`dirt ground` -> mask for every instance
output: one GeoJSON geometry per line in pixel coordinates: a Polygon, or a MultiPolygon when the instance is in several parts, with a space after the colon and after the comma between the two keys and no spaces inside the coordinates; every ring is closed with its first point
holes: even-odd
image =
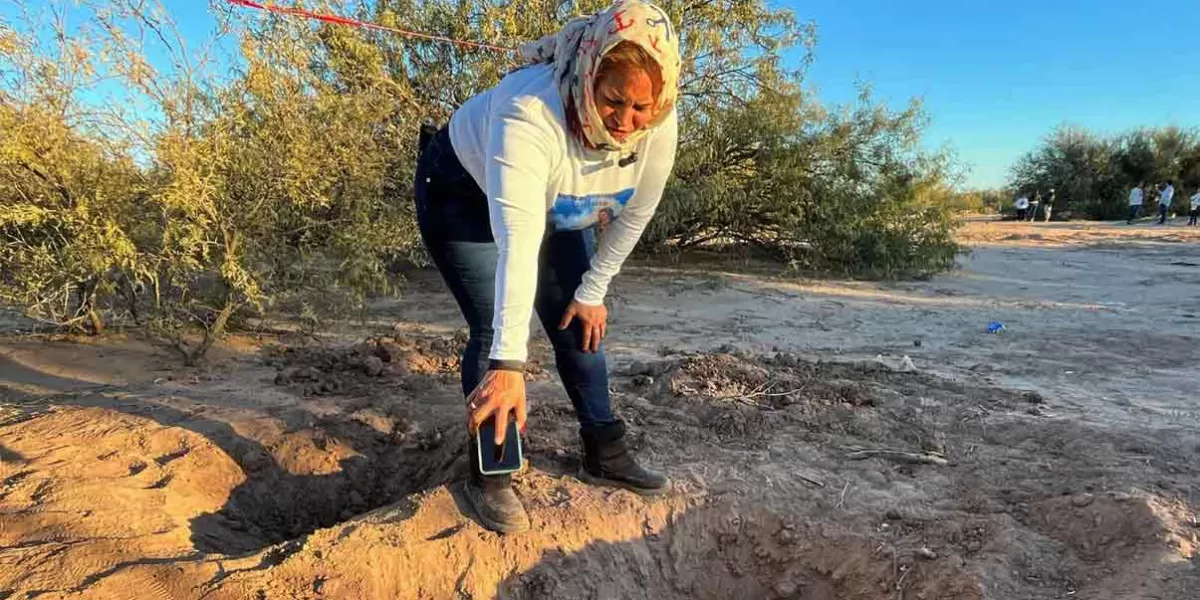
{"type": "Polygon", "coordinates": [[[1200,488],[1200,229],[1116,224],[974,222],[964,227],[961,269],[928,281],[891,283],[787,279],[764,274],[761,265],[631,265],[612,289],[609,347],[614,405],[631,426],[640,456],[673,476],[674,493],[656,501],[584,485],[573,476],[580,460],[573,414],[558,385],[551,353],[539,337],[533,348],[526,469],[516,484],[534,522],[532,532],[504,537],[485,531],[464,510],[457,483],[465,469],[457,352],[464,338],[456,309],[434,273],[416,274],[403,297],[375,303],[367,319],[320,338],[279,334],[238,337],[216,349],[207,366],[192,368],[134,338],[85,340],[19,332],[24,323],[10,316],[0,342],[0,598],[390,599],[395,598],[644,599],[1196,599],[1200,488]]]}

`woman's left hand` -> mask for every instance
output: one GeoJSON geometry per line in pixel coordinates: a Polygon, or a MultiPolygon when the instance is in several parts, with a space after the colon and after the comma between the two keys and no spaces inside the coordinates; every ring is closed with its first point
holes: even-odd
{"type": "Polygon", "coordinates": [[[559,330],[565,330],[574,318],[579,318],[582,330],[582,340],[581,349],[586,352],[598,352],[600,344],[606,333],[607,309],[603,304],[593,306],[582,304],[572,299],[565,312],[559,326],[559,330]]]}

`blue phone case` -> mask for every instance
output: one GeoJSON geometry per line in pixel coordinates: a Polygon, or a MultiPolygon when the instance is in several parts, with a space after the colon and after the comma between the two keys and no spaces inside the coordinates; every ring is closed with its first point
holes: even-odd
{"type": "Polygon", "coordinates": [[[485,453],[495,453],[496,447],[494,443],[494,420],[490,419],[479,427],[476,434],[476,458],[480,473],[484,475],[498,475],[514,473],[521,469],[523,462],[523,451],[521,439],[514,419],[510,419],[502,456],[500,460],[484,461],[485,453]]]}

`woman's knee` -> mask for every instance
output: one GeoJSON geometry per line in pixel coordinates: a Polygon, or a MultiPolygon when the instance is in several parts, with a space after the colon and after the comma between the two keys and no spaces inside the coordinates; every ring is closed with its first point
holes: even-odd
{"type": "Polygon", "coordinates": [[[607,361],[605,348],[602,343],[596,352],[587,352],[578,347],[555,348],[555,357],[557,366],[561,369],[567,368],[580,373],[607,372],[607,361]]]}

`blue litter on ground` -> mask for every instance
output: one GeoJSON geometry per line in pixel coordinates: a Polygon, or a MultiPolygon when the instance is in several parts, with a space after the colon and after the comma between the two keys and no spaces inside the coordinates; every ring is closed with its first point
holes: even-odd
{"type": "Polygon", "coordinates": [[[998,321],[992,321],[988,326],[988,333],[996,334],[1005,331],[1006,327],[1002,323],[998,321]]]}

